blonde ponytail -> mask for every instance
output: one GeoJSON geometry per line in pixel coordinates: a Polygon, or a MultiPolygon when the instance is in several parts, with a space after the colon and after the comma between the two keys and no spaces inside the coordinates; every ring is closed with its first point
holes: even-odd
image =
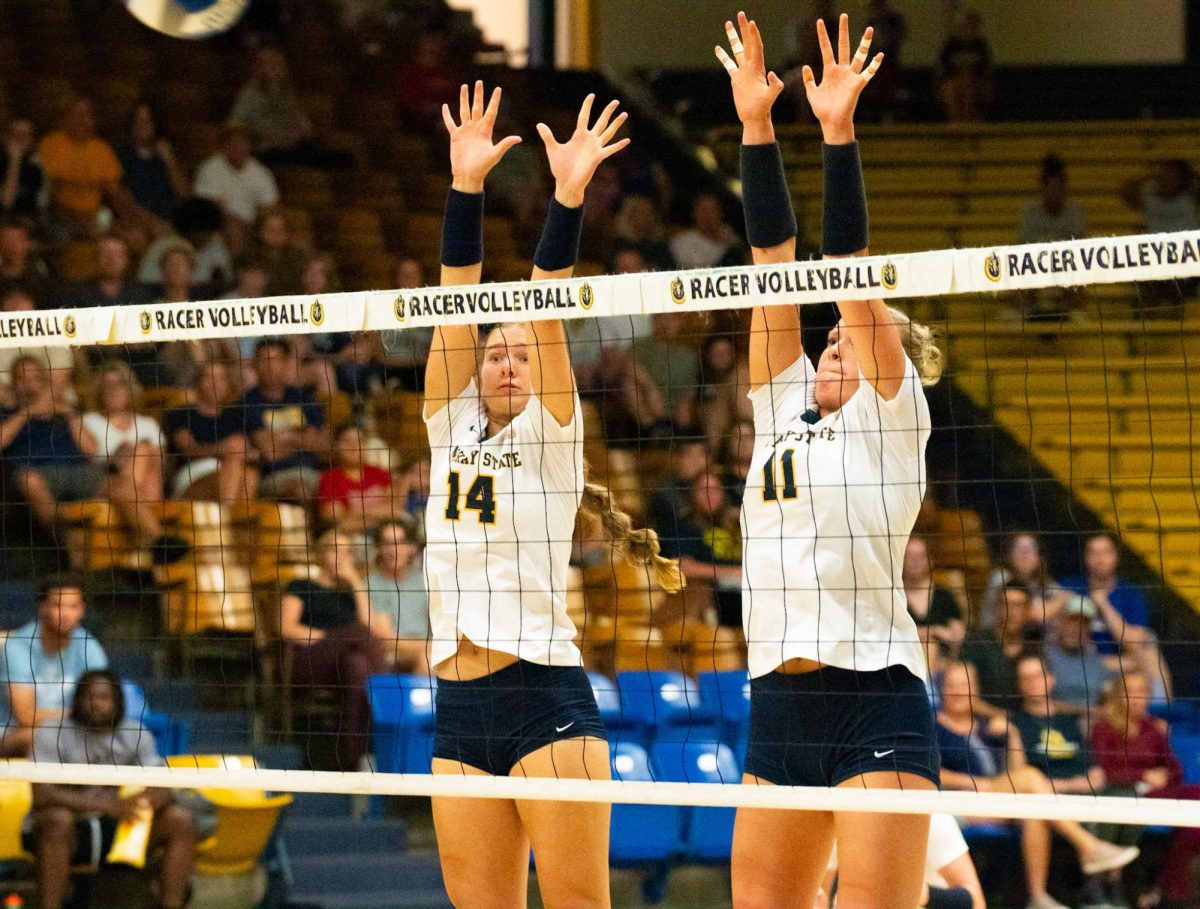
{"type": "Polygon", "coordinates": [[[937,384],[941,377],[944,366],[944,354],[937,344],[938,339],[934,329],[924,324],[912,321],[907,315],[892,307],[888,307],[889,312],[897,322],[906,354],[913,363],[922,385],[927,387],[937,384]]]}
{"type": "Polygon", "coordinates": [[[585,482],[580,509],[585,516],[597,521],[611,540],[616,556],[634,565],[645,565],[652,571],[655,583],[669,594],[679,592],[686,584],[676,559],[661,557],[659,540],[656,531],[648,528],[634,529],[631,517],[617,507],[610,489],[600,484],[591,481],[585,464],[585,482]]]}

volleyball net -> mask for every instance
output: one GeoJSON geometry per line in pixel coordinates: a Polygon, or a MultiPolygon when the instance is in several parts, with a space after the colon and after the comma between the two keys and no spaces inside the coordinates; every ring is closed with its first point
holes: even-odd
{"type": "MultiPolygon", "coordinates": [[[[964,695],[947,680],[960,671],[968,692],[999,717],[1023,697],[1003,625],[1016,609],[1005,590],[1025,590],[1020,651],[1038,654],[1048,693],[1077,719],[1081,737],[1042,741],[1044,765],[1074,757],[1100,764],[1089,727],[1145,715],[1169,732],[1184,778],[1200,782],[1200,679],[1194,672],[1200,567],[1193,362],[1200,357],[1200,231],[753,266],[282,297],[0,313],[0,370],[9,413],[28,416],[5,437],[5,681],[10,692],[30,688],[52,731],[69,721],[78,671],[101,666],[93,653],[51,679],[37,656],[43,622],[71,631],[53,584],[83,584],[84,622],[123,681],[127,726],[142,722],[171,767],[84,765],[45,760],[34,739],[33,761],[0,762],[0,780],[81,785],[127,785],[596,801],[639,804],[881,811],[1177,825],[1196,824],[1196,803],[1172,798],[967,791],[868,791],[739,786],[747,732],[746,644],[741,631],[739,498],[756,432],[745,399],[750,307],[800,304],[807,355],[817,357],[837,319],[831,301],[880,297],[939,332],[947,366],[942,384],[928,391],[933,423],[925,500],[905,565],[906,591],[928,659],[930,696],[939,712],[961,709],[964,695]],[[636,524],[657,529],[665,554],[680,559],[689,584],[677,594],[656,589],[646,571],[613,558],[611,537],[579,523],[565,599],[611,742],[612,781],[434,776],[429,771],[437,683],[428,673],[428,603],[419,557],[431,458],[421,415],[423,359],[433,327],[564,318],[583,403],[583,447],[590,471],[636,524]],[[340,656],[318,666],[297,634],[318,624],[312,591],[342,572],[322,566],[330,545],[369,602],[370,672],[354,676],[340,656]],[[1122,595],[1089,588],[1117,558],[1122,595]],[[1094,535],[1108,533],[1113,553],[1089,551],[1094,535]],[[281,744],[299,749],[273,768],[281,744]]],[[[457,491],[464,518],[486,520],[488,492],[474,486],[457,491]]],[[[994,722],[992,777],[1004,778],[1009,727],[994,722]]],[[[23,744],[10,693],[9,754],[20,757],[23,744]]],[[[1163,787],[1129,785],[1132,796],[1163,787]]]]}

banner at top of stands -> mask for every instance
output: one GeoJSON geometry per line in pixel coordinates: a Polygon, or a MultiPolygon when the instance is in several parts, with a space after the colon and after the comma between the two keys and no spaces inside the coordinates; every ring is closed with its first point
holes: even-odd
{"type": "Polygon", "coordinates": [[[1200,277],[1200,231],[958,250],[950,249],[908,254],[569,279],[358,292],[157,304],[152,306],[0,313],[0,348],[130,343],[368,330],[393,330],[447,325],[695,311],[871,298],[906,298],[1059,286],[1200,277]]]}

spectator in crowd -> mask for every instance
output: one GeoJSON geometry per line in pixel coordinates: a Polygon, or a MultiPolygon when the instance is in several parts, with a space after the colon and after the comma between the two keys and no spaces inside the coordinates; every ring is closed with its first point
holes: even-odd
{"type": "MultiPolygon", "coordinates": [[[[46,346],[30,345],[0,348],[0,406],[11,407],[16,403],[12,382],[12,368],[19,356],[33,357],[49,370],[52,393],[63,400],[72,401],[76,398],[72,381],[78,364],[87,364],[82,347],[46,346]]],[[[36,308],[34,299],[24,290],[14,288],[0,295],[0,312],[33,312],[36,308]]]]}
{"type": "Polygon", "coordinates": [[[40,216],[42,205],[42,192],[45,181],[43,169],[36,155],[36,134],[33,121],[23,118],[15,118],[6,125],[3,146],[0,150],[0,214],[35,219],[40,216]]]}
{"type": "Polygon", "coordinates": [[[405,472],[401,475],[397,497],[403,502],[405,512],[419,520],[422,528],[425,510],[430,493],[430,459],[426,457],[412,463],[405,472]]]}
{"type": "Polygon", "coordinates": [[[749,389],[748,364],[738,356],[733,338],[724,334],[712,334],[703,343],[700,361],[701,369],[698,393],[698,420],[705,428],[710,450],[715,454],[721,451],[734,425],[740,421],[753,421],[753,415],[747,393],[749,389]]]}
{"type": "MultiPolygon", "coordinates": [[[[1037,243],[1086,238],[1087,229],[1083,211],[1078,202],[1068,196],[1068,182],[1065,162],[1058,155],[1048,154],[1041,162],[1040,197],[1027,203],[1022,212],[1018,236],[1019,243],[1037,243]]],[[[1049,288],[1045,289],[1021,291],[1025,318],[1060,318],[1064,312],[1077,311],[1084,300],[1083,288],[1049,288]]]]}
{"type": "Polygon", "coordinates": [[[87,609],[80,579],[70,574],[55,574],[38,579],[36,598],[36,618],[8,634],[0,654],[0,677],[5,685],[1,705],[4,715],[4,729],[1,748],[5,757],[28,757],[35,730],[44,724],[56,731],[65,718],[65,706],[71,698],[77,682],[87,671],[107,668],[107,657],[100,643],[81,625],[87,609]]]}
{"type": "Polygon", "coordinates": [[[379,331],[351,333],[347,346],[339,352],[335,368],[337,389],[350,396],[357,406],[363,406],[368,399],[381,392],[385,385],[388,369],[384,361],[379,331]]]}
{"type": "MultiPolygon", "coordinates": [[[[183,909],[189,900],[196,847],[195,828],[190,810],[175,802],[169,789],[148,789],[122,798],[117,787],[34,784],[31,832],[40,905],[46,909],[62,909],[70,891],[72,866],[101,864],[113,841],[118,823],[148,812],[151,822],[147,847],[149,857],[156,854],[156,904],[163,909],[183,909]]],[[[90,764],[123,767],[157,767],[165,764],[149,731],[134,717],[127,717],[120,678],[106,669],[85,672],[75,689],[69,716],[58,726],[40,728],[34,739],[33,760],[42,763],[90,764]]]]}
{"type": "MultiPolygon", "coordinates": [[[[652,336],[651,315],[623,315],[568,321],[566,331],[571,350],[572,365],[581,389],[586,393],[591,392],[601,382],[600,375],[621,376],[627,370],[626,355],[634,341],[652,336]]],[[[638,250],[630,247],[617,248],[612,269],[615,274],[638,274],[648,271],[647,264],[638,250]]]]}
{"type": "Polygon", "coordinates": [[[1105,655],[1114,655],[1120,651],[1120,644],[1129,633],[1149,633],[1149,607],[1143,588],[1119,577],[1120,557],[1116,540],[1109,533],[1096,533],[1085,541],[1083,560],[1085,574],[1065,579],[1062,584],[1070,592],[1088,596],[1098,609],[1098,615],[1091,628],[1098,651],[1105,655]]]}
{"type": "Polygon", "coordinates": [[[121,182],[140,206],[163,223],[163,229],[171,221],[181,201],[189,195],[189,183],[174,154],[171,144],[160,133],[156,115],[148,103],[143,102],[136,105],[131,116],[129,135],[125,143],[118,148],[117,155],[122,171],[121,182]]]}
{"type": "Polygon", "coordinates": [[[665,271],[675,268],[675,260],[666,241],[666,231],[655,202],[650,197],[643,195],[628,195],[623,200],[615,222],[616,248],[615,253],[629,249],[636,250],[641,256],[646,266],[643,270],[665,271]]]}
{"type": "Polygon", "coordinates": [[[203,162],[197,170],[194,185],[194,195],[213,200],[222,209],[227,245],[234,256],[241,254],[249,240],[253,226],[261,210],[278,205],[280,200],[279,190],[274,177],[268,169],[251,155],[251,139],[245,128],[235,124],[225,127],[221,149],[203,162]]]}
{"type": "Polygon", "coordinates": [[[872,81],[872,91],[863,95],[862,99],[868,106],[866,113],[869,117],[886,121],[901,118],[906,111],[908,96],[905,86],[906,77],[903,62],[903,51],[908,32],[907,22],[903,14],[888,0],[869,0],[866,24],[874,30],[871,48],[872,54],[883,53],[887,64],[886,68],[881,68],[872,81]]]}
{"type": "Polygon", "coordinates": [[[87,308],[101,306],[146,306],[153,300],[150,290],[129,281],[130,259],[129,243],[120,234],[109,234],[97,239],[97,270],[96,277],[67,290],[64,296],[63,305],[69,308],[87,308]]]}
{"type": "Polygon", "coordinates": [[[403,513],[402,504],[395,501],[392,476],[387,470],[367,461],[373,452],[367,450],[369,439],[356,424],[348,423],[338,428],[333,435],[333,456],[334,466],[322,473],[318,486],[318,502],[320,518],[354,534],[368,534],[381,523],[403,513]]]}
{"type": "Polygon", "coordinates": [[[678,538],[682,537],[681,524],[685,512],[689,511],[693,496],[692,489],[698,478],[710,468],[710,453],[702,438],[682,437],[675,440],[672,446],[672,470],[658,482],[649,502],[648,515],[649,524],[656,528],[662,537],[678,538]]]}
{"type": "Polygon", "coordinates": [[[992,92],[992,54],[989,42],[985,34],[982,15],[977,9],[969,8],[956,14],[951,34],[940,51],[937,75],[937,91],[944,112],[949,122],[967,122],[985,119],[992,92]]]}
{"type": "Polygon", "coordinates": [[[455,97],[462,80],[447,53],[447,43],[445,34],[435,30],[418,33],[412,53],[407,57],[397,73],[397,107],[404,123],[422,132],[436,132],[441,126],[441,106],[447,99],[455,97]]]}
{"type": "Polygon", "coordinates": [[[720,478],[715,472],[705,470],[693,481],[690,499],[676,524],[658,528],[664,557],[679,560],[679,568],[688,582],[715,588],[718,623],[725,627],[742,628],[741,607],[741,533],[738,508],[730,503],[720,478]]]}
{"type": "MultiPolygon", "coordinates": [[[[301,281],[310,258],[306,252],[293,244],[284,211],[278,207],[260,210],[254,229],[254,235],[247,248],[246,255],[264,264],[268,272],[268,281],[265,296],[271,296],[301,293],[301,281]]],[[[320,276],[327,282],[333,278],[333,270],[326,267],[324,274],[320,276]]]]}
{"type": "MultiPolygon", "coordinates": [[[[949,790],[1050,795],[1054,790],[1045,771],[1019,757],[1004,766],[1004,735],[994,737],[977,719],[977,700],[978,684],[972,666],[958,661],[945,666],[940,687],[940,708],[936,717],[938,743],[942,761],[942,787],[949,790]]],[[[1020,821],[1023,857],[1029,908],[1034,909],[1065,909],[1047,891],[1051,850],[1051,830],[1058,832],[1074,846],[1085,873],[1095,873],[1128,864],[1136,855],[1094,835],[1077,822],[1069,820],[1051,821],[1030,819],[1020,821]]]]}
{"type": "MultiPolygon", "coordinates": [[[[1029,654],[1018,660],[1017,672],[1021,698],[1020,706],[1012,712],[1009,733],[1009,771],[1020,774],[1025,767],[1033,767],[1049,779],[1053,794],[1096,794],[1107,785],[1104,770],[1093,759],[1088,742],[1078,717],[1060,710],[1055,699],[1055,677],[1037,654],[1029,654]]],[[[1141,851],[1135,846],[1122,847],[1102,841],[1086,858],[1081,852],[1083,873],[1092,880],[1086,881],[1087,899],[1091,905],[1104,905],[1100,875],[1118,871],[1136,859],[1141,851]]],[[[1061,904],[1051,901],[1040,904],[1048,909],[1060,909],[1061,904]]],[[[1119,875],[1109,875],[1109,881],[1119,886],[1119,875]]]]}
{"type": "Polygon", "coordinates": [[[694,344],[689,344],[683,336],[686,320],[682,313],[666,312],[652,315],[652,337],[635,340],[629,352],[653,382],[663,397],[664,416],[677,430],[695,425],[697,414],[696,406],[701,372],[700,359],[694,344]]]}
{"type": "Polygon", "coordinates": [[[195,262],[195,251],[188,243],[180,242],[166,247],[160,255],[159,263],[160,283],[157,289],[155,303],[178,303],[192,301],[194,292],[193,277],[195,262]]]}
{"type": "Polygon", "coordinates": [[[90,237],[102,232],[109,226],[101,217],[106,201],[115,211],[123,207],[120,192],[121,166],[112,147],[96,134],[95,110],[90,99],[78,98],[70,105],[61,128],[45,136],[40,143],[38,154],[50,186],[50,215],[61,231],[71,236],[90,237]]]}
{"type": "Polygon", "coordinates": [[[916,624],[919,632],[946,652],[956,652],[965,638],[965,625],[957,602],[951,590],[936,585],[933,578],[933,564],[925,537],[913,534],[906,545],[902,574],[908,611],[916,624]]]}
{"type": "Polygon", "coordinates": [[[720,459],[723,466],[722,479],[729,500],[740,509],[742,504],[746,482],[752,464],[757,437],[752,419],[741,419],[733,423],[721,444],[720,451],[720,459]]]}
{"type": "Polygon", "coordinates": [[[665,442],[681,434],[672,429],[665,396],[650,373],[630,351],[601,341],[600,352],[594,372],[590,376],[583,374],[590,382],[582,387],[581,397],[595,402],[599,411],[606,441],[613,447],[629,447],[641,440],[665,442]]]}
{"type": "Polygon", "coordinates": [[[1025,588],[1017,584],[1004,587],[997,601],[997,623],[969,632],[962,646],[962,659],[974,667],[980,683],[977,708],[982,715],[999,722],[993,728],[1002,730],[1004,713],[1016,706],[1019,692],[1016,676],[1016,661],[1038,639],[1037,624],[1030,621],[1030,599],[1025,588]]]}
{"type": "Polygon", "coordinates": [[[228,405],[232,390],[228,364],[218,360],[210,360],[197,367],[195,385],[189,391],[189,403],[171,410],[164,416],[164,433],[179,463],[171,484],[173,497],[200,500],[214,500],[226,503],[252,498],[258,487],[258,472],[248,461],[248,446],[239,414],[228,405]]]}
{"type": "Polygon", "coordinates": [[[259,495],[265,498],[307,502],[318,487],[320,474],[317,468],[317,452],[329,448],[324,410],[309,392],[295,384],[298,373],[295,350],[289,341],[281,338],[269,338],[258,341],[254,354],[255,387],[246,392],[240,405],[245,432],[260,460],[263,469],[259,495]]]}
{"type": "Polygon", "coordinates": [[[336,688],[340,703],[337,754],[341,771],[357,771],[369,747],[370,711],[366,689],[371,674],[387,670],[381,644],[370,630],[370,605],[365,583],[359,575],[355,561],[356,542],[352,536],[332,529],[317,540],[317,573],[313,576],[289,582],[280,603],[280,635],[294,647],[292,686],[300,696],[316,688],[336,688]]]}
{"type": "MultiPolygon", "coordinates": [[[[433,328],[417,328],[382,333],[381,341],[384,351],[383,361],[387,377],[396,380],[404,390],[421,391],[424,387],[424,369],[433,335],[433,328]]],[[[405,256],[397,262],[393,285],[400,290],[419,288],[427,285],[424,267],[418,259],[405,256]]],[[[589,320],[572,320],[571,324],[593,321],[589,320]]]]}
{"type": "Polygon", "coordinates": [[[376,526],[373,538],[375,553],[373,566],[366,579],[370,609],[371,625],[377,637],[384,642],[395,671],[417,674],[429,673],[428,651],[429,643],[429,597],[424,576],[419,525],[407,515],[399,514],[376,526]]]}
{"type": "Polygon", "coordinates": [[[24,217],[12,217],[0,222],[0,295],[12,289],[18,289],[27,293],[41,306],[49,305],[52,286],[50,270],[42,259],[33,253],[32,223],[24,217]]]}
{"type": "Polygon", "coordinates": [[[0,412],[0,447],[6,470],[41,525],[53,535],[58,529],[58,503],[94,498],[101,490],[102,472],[89,458],[97,451],[97,442],[86,429],[75,406],[61,395],[56,396],[46,366],[36,357],[22,356],[14,360],[11,369],[15,408],[0,412]]]}
{"type": "Polygon", "coordinates": [[[740,244],[740,240],[731,226],[726,222],[720,197],[711,193],[703,193],[694,199],[692,209],[692,227],[671,239],[669,246],[672,257],[680,269],[691,269],[715,266],[740,244]]]}
{"type": "Polygon", "coordinates": [[[137,280],[143,284],[154,285],[162,282],[160,262],[163,251],[169,247],[184,244],[189,245],[194,251],[193,279],[196,284],[208,286],[216,293],[224,290],[235,276],[233,260],[222,231],[223,221],[221,210],[210,198],[186,198],[176,209],[173,221],[174,230],[156,239],[144,252],[137,273],[137,280]]]}
{"type": "Polygon", "coordinates": [[[1103,688],[1115,671],[1096,650],[1091,634],[1091,625],[1097,615],[1095,604],[1085,595],[1072,594],[1051,624],[1052,632],[1048,637],[1044,650],[1045,662],[1057,681],[1054,693],[1061,709],[1086,718],[1099,703],[1103,688]]]}
{"type": "Polygon", "coordinates": [[[1152,233],[1161,233],[1196,230],[1200,225],[1200,183],[1192,166],[1184,159],[1166,159],[1157,162],[1152,173],[1126,181],[1121,190],[1121,198],[1132,209],[1142,214],[1146,231],[1152,233]]]}
{"type": "Polygon", "coordinates": [[[1012,535],[1007,542],[1003,564],[992,572],[982,598],[979,622],[982,627],[988,627],[996,621],[995,608],[1000,590],[1012,584],[1019,584],[1026,588],[1031,604],[1031,620],[1045,625],[1066,600],[1067,592],[1050,576],[1036,534],[1022,531],[1012,535]]]}
{"type": "MultiPolygon", "coordinates": [[[[1101,794],[1157,798],[1200,800],[1200,786],[1185,784],[1183,768],[1167,736],[1147,712],[1152,690],[1149,680],[1139,672],[1117,674],[1107,684],[1102,702],[1102,711],[1091,732],[1091,748],[1095,759],[1104,772],[1107,785],[1101,794]]],[[[1173,909],[1193,905],[1195,895],[1194,864],[1200,853],[1200,827],[1174,828],[1167,854],[1155,883],[1138,904],[1173,909]]],[[[1142,828],[1125,825],[1100,825],[1100,833],[1108,839],[1133,845],[1140,839],[1142,828]]]]}

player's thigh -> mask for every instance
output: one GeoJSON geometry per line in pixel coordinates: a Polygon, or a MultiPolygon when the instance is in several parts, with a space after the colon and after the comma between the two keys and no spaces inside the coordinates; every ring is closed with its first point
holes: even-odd
{"type": "MultiPolygon", "coordinates": [[[[923,881],[929,829],[928,815],[838,812],[834,821],[839,854],[838,901],[839,909],[910,909],[918,903],[923,881]]],[[[877,788],[915,790],[934,790],[937,786],[917,774],[889,772],[870,772],[853,777],[837,788],[877,788]]]]}
{"type": "MultiPolygon", "coordinates": [[[[432,799],[432,811],[444,881],[448,895],[458,909],[511,909],[526,905],[528,881],[529,845],[515,803],[509,800],[437,797],[432,799]]],[[[433,758],[433,774],[452,775],[489,775],[480,769],[442,758],[433,758]]]]}
{"type": "MultiPolygon", "coordinates": [[[[731,866],[734,909],[811,909],[828,862],[833,844],[833,815],[828,812],[740,808],[737,812],[734,830],[731,866]]],[[[772,785],[756,777],[746,774],[742,783],[750,785],[772,785]]]]}
{"type": "MultiPolygon", "coordinates": [[[[544,904],[550,909],[609,906],[609,834],[611,806],[605,803],[574,802],[517,801],[517,809],[533,849],[537,870],[538,884],[544,904]]],[[[609,746],[604,739],[589,736],[557,741],[542,747],[522,758],[509,774],[515,776],[602,780],[610,779],[609,746]]]]}

